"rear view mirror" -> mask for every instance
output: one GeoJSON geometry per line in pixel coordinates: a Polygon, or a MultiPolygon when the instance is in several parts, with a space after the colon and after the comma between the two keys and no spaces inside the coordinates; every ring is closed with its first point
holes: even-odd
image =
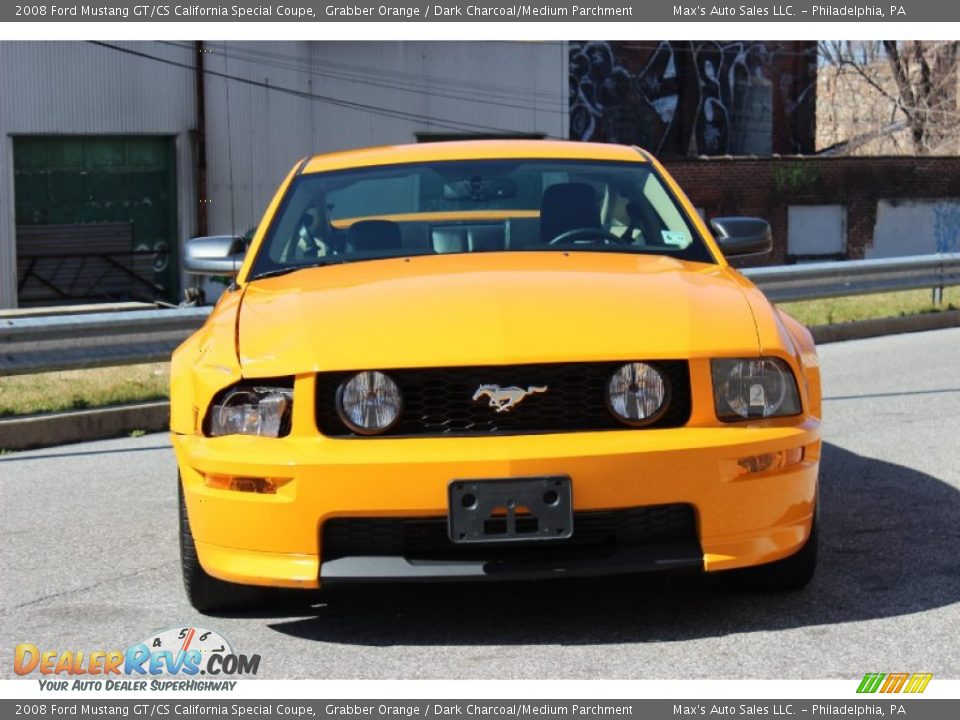
{"type": "Polygon", "coordinates": [[[234,276],[238,273],[246,252],[246,241],[240,236],[208,236],[190,239],[185,243],[184,258],[184,267],[187,272],[193,274],[234,276]]]}
{"type": "Polygon", "coordinates": [[[517,184],[515,180],[507,178],[486,178],[474,177],[467,180],[449,182],[444,184],[443,192],[445,201],[471,201],[475,202],[514,198],[517,193],[517,184]]]}
{"type": "Polygon", "coordinates": [[[772,232],[768,223],[764,219],[749,217],[721,217],[710,220],[710,225],[716,240],[720,248],[726,257],[769,253],[772,249],[772,232]]]}

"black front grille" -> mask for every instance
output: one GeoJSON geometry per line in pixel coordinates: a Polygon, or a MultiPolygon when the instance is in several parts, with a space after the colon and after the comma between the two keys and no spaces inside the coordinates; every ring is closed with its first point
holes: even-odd
{"type": "Polygon", "coordinates": [[[322,553],[324,563],[346,557],[367,557],[374,556],[403,557],[409,560],[532,560],[562,557],[566,559],[608,557],[618,550],[684,542],[698,542],[693,507],[685,504],[671,504],[612,511],[583,511],[574,513],[574,531],[571,538],[560,540],[508,542],[489,544],[455,544],[448,539],[447,518],[335,518],[324,523],[322,553]]]}
{"type": "MultiPolygon", "coordinates": [[[[378,436],[556,432],[615,429],[625,429],[606,407],[606,386],[612,374],[624,362],[604,362],[387,370],[399,387],[404,400],[401,418],[388,432],[378,436]],[[485,396],[473,401],[474,393],[484,384],[523,388],[548,387],[547,391],[531,394],[508,411],[498,413],[485,396]]],[[[687,361],[651,361],[664,375],[670,384],[670,399],[667,411],[647,428],[680,427],[688,421],[691,410],[689,373],[687,361]]],[[[355,434],[341,421],[336,408],[337,388],[352,372],[318,373],[317,380],[317,422],[320,432],[329,436],[351,436],[355,434]]]]}

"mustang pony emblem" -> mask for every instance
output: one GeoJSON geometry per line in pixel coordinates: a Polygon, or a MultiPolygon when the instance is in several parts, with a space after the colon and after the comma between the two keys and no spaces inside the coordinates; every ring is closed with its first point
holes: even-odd
{"type": "Polygon", "coordinates": [[[548,390],[548,386],[528,386],[526,391],[519,387],[513,386],[502,388],[498,385],[492,384],[484,384],[479,386],[473,396],[474,402],[487,395],[489,399],[489,406],[495,408],[497,413],[507,412],[527,397],[535,393],[543,393],[548,390]]]}

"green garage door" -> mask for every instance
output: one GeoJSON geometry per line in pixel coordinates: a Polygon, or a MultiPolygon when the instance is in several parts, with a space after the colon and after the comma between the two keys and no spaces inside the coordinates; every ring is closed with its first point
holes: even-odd
{"type": "Polygon", "coordinates": [[[15,205],[17,233],[19,299],[21,306],[130,299],[176,301],[178,296],[177,223],[174,138],[135,136],[20,136],[14,138],[15,205]]]}

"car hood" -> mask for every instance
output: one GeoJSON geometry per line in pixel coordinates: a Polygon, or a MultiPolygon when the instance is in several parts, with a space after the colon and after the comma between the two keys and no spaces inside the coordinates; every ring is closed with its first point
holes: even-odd
{"type": "Polygon", "coordinates": [[[245,289],[238,320],[238,352],[244,376],[263,377],[332,370],[640,359],[676,359],[737,353],[756,354],[759,349],[756,326],[750,307],[731,270],[719,266],[684,262],[665,257],[596,252],[514,252],[401,258],[359,262],[315,268],[251,282],[245,289]]]}

